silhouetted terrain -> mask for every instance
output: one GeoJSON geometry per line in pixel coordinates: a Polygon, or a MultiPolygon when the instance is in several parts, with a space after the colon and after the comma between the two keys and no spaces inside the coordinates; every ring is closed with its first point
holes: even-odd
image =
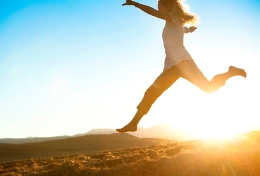
{"type": "MultiPolygon", "coordinates": [[[[193,135],[187,133],[186,131],[175,129],[167,125],[157,125],[149,128],[145,128],[139,127],[137,131],[132,133],[131,132],[127,133],[135,136],[139,138],[158,138],[174,140],[181,141],[187,141],[196,139],[192,136],[193,135]]],[[[111,129],[94,129],[90,131],[84,134],[84,135],[89,134],[109,134],[114,133],[115,130],[111,129]]]]}
{"type": "Polygon", "coordinates": [[[169,140],[160,139],[144,138],[138,138],[129,134],[123,133],[124,134],[117,133],[107,135],[88,135],[57,140],[54,140],[42,142],[21,144],[0,144],[0,162],[6,161],[10,161],[24,159],[39,157],[61,156],[65,155],[74,154],[92,154],[92,153],[104,150],[113,150],[126,148],[133,147],[142,147],[150,145],[169,142],[169,140]]]}
{"type": "Polygon", "coordinates": [[[16,144],[31,143],[40,142],[47,141],[56,140],[69,138],[69,136],[58,136],[56,137],[37,137],[21,138],[8,138],[0,139],[0,145],[1,143],[12,144],[16,144]]]}
{"type": "MultiPolygon", "coordinates": [[[[112,151],[108,150],[92,154],[67,155],[59,157],[33,158],[26,160],[0,163],[0,174],[4,176],[11,175],[46,176],[68,175],[69,176],[142,176],[260,176],[260,132],[251,132],[224,140],[202,140],[186,142],[154,145],[143,147],[137,147],[112,151]]],[[[135,137],[128,135],[120,135],[121,138],[135,139],[135,137]]]]}
{"type": "MultiPolygon", "coordinates": [[[[158,125],[148,128],[138,128],[138,131],[133,133],[127,133],[140,138],[158,138],[174,140],[183,141],[194,140],[194,138],[189,134],[184,131],[178,130],[166,125],[158,125]]],[[[94,129],[82,134],[77,134],[73,136],[68,136],[46,137],[37,137],[23,138],[19,139],[11,138],[0,139],[0,145],[1,143],[12,144],[16,144],[31,143],[48,141],[62,139],[77,137],[93,134],[111,134],[116,132],[115,129],[94,129]]]]}

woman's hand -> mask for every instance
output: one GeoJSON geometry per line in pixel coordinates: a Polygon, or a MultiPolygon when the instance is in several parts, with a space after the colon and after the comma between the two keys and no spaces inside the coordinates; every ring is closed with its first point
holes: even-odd
{"type": "Polygon", "coordinates": [[[131,0],[126,0],[126,1],[123,5],[122,3],[123,6],[128,5],[134,5],[136,3],[131,0]]]}
{"type": "Polygon", "coordinates": [[[191,26],[189,29],[190,34],[191,33],[194,32],[197,28],[198,27],[191,26]]]}

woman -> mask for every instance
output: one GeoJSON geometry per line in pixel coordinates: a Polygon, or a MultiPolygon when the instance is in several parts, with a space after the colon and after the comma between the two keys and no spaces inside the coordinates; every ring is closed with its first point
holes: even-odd
{"type": "Polygon", "coordinates": [[[183,38],[185,33],[193,32],[197,27],[192,27],[188,28],[183,26],[186,24],[195,25],[197,21],[197,16],[189,13],[185,12],[182,4],[180,0],[158,0],[158,10],[152,8],[146,5],[141,4],[131,0],[127,0],[123,5],[132,5],[146,13],[153,16],[166,21],[165,26],[162,33],[164,46],[166,55],[164,68],[163,72],[159,75],[152,85],[147,89],[141,102],[137,107],[137,111],[134,117],[127,125],[120,129],[115,129],[119,132],[133,132],[137,130],[137,126],[139,122],[144,115],[148,113],[149,109],[159,96],[181,77],[187,80],[192,83],[203,91],[207,93],[212,93],[216,91],[221,87],[224,86],[226,81],[230,78],[234,76],[241,76],[246,78],[246,72],[242,69],[237,68],[233,66],[230,66],[228,71],[222,74],[215,75],[210,82],[203,74],[197,66],[190,55],[185,48],[183,44],[183,38]]]}

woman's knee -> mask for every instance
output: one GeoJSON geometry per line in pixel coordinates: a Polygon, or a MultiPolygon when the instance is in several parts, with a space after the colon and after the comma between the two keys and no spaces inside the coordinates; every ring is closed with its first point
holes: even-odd
{"type": "Polygon", "coordinates": [[[219,89],[212,88],[208,88],[210,89],[205,89],[204,92],[208,94],[211,94],[217,91],[219,89]]]}
{"type": "Polygon", "coordinates": [[[208,86],[201,88],[202,91],[207,94],[211,94],[215,92],[215,91],[212,87],[208,86]]]}
{"type": "Polygon", "coordinates": [[[220,88],[225,85],[225,81],[222,77],[221,75],[217,75],[215,76],[209,81],[204,79],[203,81],[198,82],[194,81],[197,82],[194,84],[198,86],[196,87],[198,87],[203,91],[208,94],[211,94],[215,92],[220,88]]]}
{"type": "Polygon", "coordinates": [[[226,81],[221,74],[214,76],[210,82],[211,88],[213,92],[217,91],[218,89],[224,86],[226,81]]]}
{"type": "Polygon", "coordinates": [[[214,93],[217,89],[217,87],[216,87],[211,83],[213,82],[208,81],[200,84],[197,84],[197,87],[201,89],[202,91],[208,94],[210,94],[214,93]]]}
{"type": "Polygon", "coordinates": [[[214,93],[218,90],[220,90],[218,89],[224,85],[222,84],[217,83],[216,85],[216,82],[210,82],[209,84],[202,89],[205,93],[210,94],[214,93]]]}

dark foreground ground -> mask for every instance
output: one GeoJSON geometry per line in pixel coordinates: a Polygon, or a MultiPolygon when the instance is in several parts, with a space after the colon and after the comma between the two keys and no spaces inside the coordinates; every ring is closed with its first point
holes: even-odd
{"type": "Polygon", "coordinates": [[[0,163],[0,175],[6,176],[17,175],[41,176],[45,175],[56,176],[60,175],[65,176],[129,176],[192,176],[260,176],[260,132],[252,132],[247,134],[242,135],[226,140],[215,140],[193,141],[189,142],[152,145],[145,147],[138,147],[118,150],[108,151],[108,150],[89,155],[85,154],[74,155],[70,155],[59,157],[50,157],[38,159],[36,158],[18,161],[0,163]]]}

